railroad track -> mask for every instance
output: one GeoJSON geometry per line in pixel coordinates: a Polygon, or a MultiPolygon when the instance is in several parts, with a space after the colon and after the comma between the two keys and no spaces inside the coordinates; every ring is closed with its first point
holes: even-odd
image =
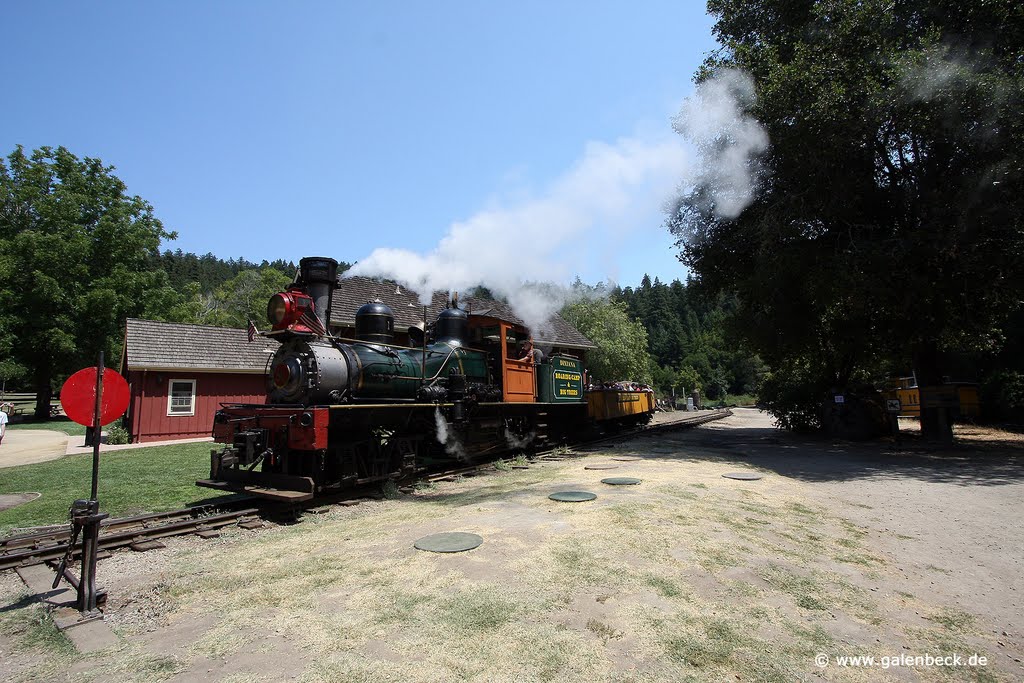
{"type": "MultiPolygon", "coordinates": [[[[190,533],[213,536],[217,529],[236,523],[258,522],[261,509],[252,506],[252,499],[240,499],[221,507],[238,506],[238,509],[218,512],[209,505],[197,506],[168,512],[105,520],[101,524],[99,543],[101,551],[130,546],[143,550],[159,547],[157,539],[190,533]]],[[[28,566],[62,558],[67,551],[71,538],[70,525],[59,527],[48,527],[43,531],[0,539],[0,571],[21,566],[28,566]]],[[[77,555],[81,548],[80,540],[76,545],[73,554],[77,555]]]]}
{"type": "MultiPolygon", "coordinates": [[[[571,448],[589,448],[600,444],[614,442],[641,436],[648,436],[660,433],[691,428],[730,416],[733,412],[729,409],[717,409],[713,411],[702,411],[698,414],[669,422],[645,426],[631,430],[620,432],[576,444],[571,448]]],[[[538,454],[539,459],[562,459],[566,457],[584,457],[587,452],[575,452],[571,450],[567,455],[555,455],[550,451],[545,454],[538,454]]]]}
{"type": "MultiPolygon", "coordinates": [[[[358,501],[359,493],[349,492],[312,501],[310,505],[278,503],[243,496],[217,505],[203,505],[167,512],[104,520],[101,524],[99,543],[101,552],[126,547],[142,551],[164,546],[157,539],[193,533],[203,537],[215,536],[221,528],[236,524],[245,528],[255,528],[262,525],[262,517],[272,514],[294,519],[304,510],[324,507],[333,504],[353,504],[358,501]]],[[[72,539],[69,525],[46,527],[33,532],[0,539],[0,571],[60,560],[64,556],[72,539]]],[[[589,447],[602,443],[696,426],[732,415],[730,410],[715,410],[679,420],[618,433],[575,445],[589,447]]],[[[433,481],[475,473],[494,464],[489,462],[430,474],[420,480],[433,481]]],[[[536,454],[539,460],[555,460],[586,455],[571,451],[560,455],[557,448],[536,454]]],[[[81,541],[73,548],[73,557],[81,551],[81,541]]]]}

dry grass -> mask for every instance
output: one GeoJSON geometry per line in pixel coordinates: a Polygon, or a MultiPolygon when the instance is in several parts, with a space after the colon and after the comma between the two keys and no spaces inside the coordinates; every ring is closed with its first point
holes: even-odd
{"type": "MultiPolygon", "coordinates": [[[[1024,448],[1024,433],[1013,431],[995,426],[964,423],[953,424],[953,433],[957,443],[964,445],[982,445],[996,443],[1002,446],[1024,448]]],[[[916,418],[901,418],[899,421],[900,431],[913,436],[920,435],[921,431],[920,421],[916,418]]]]}
{"type": "MultiPolygon", "coordinates": [[[[435,486],[389,500],[337,508],[295,526],[271,528],[254,536],[230,533],[202,553],[173,549],[151,619],[118,626],[128,643],[116,651],[85,660],[56,646],[19,640],[18,648],[36,653],[37,661],[18,673],[26,681],[76,661],[82,679],[167,680],[181,673],[202,676],[212,663],[232,662],[223,679],[240,683],[296,676],[302,681],[652,681],[793,680],[795,672],[815,673],[812,656],[842,641],[844,653],[872,652],[879,642],[955,647],[973,634],[971,616],[915,601],[910,594],[884,595],[870,591],[878,572],[889,572],[889,559],[873,553],[865,530],[800,497],[800,485],[775,475],[755,483],[722,480],[722,464],[663,461],[620,463],[618,474],[642,477],[641,486],[612,488],[598,483],[609,472],[585,471],[581,462],[558,462],[435,486]],[[411,543],[420,536],[452,529],[483,534],[486,543],[472,553],[446,555],[416,552],[411,543]],[[562,505],[546,499],[553,490],[583,488],[599,493],[598,501],[562,505]],[[893,600],[908,601],[929,618],[910,625],[892,617],[893,600]]],[[[829,680],[867,680],[864,671],[831,669],[829,680]]],[[[155,581],[135,588],[140,600],[154,592],[155,581]]]]}

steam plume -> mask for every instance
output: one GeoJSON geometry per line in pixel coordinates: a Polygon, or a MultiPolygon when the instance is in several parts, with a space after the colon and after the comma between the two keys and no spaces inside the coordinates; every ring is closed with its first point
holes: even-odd
{"type": "MultiPolygon", "coordinates": [[[[433,251],[423,254],[396,248],[378,248],[347,272],[352,275],[391,277],[418,294],[425,304],[434,291],[465,290],[481,284],[507,301],[532,330],[543,330],[549,317],[563,306],[571,292],[566,284],[582,258],[594,263],[613,254],[625,235],[635,227],[630,222],[662,205],[683,180],[713,176],[723,180],[727,195],[722,201],[723,210],[739,212],[750,200],[753,189],[749,176],[741,170],[749,155],[767,146],[767,137],[757,123],[741,116],[743,98],[752,96],[752,82],[737,72],[726,72],[721,83],[717,79],[701,85],[673,121],[676,131],[697,142],[697,164],[683,139],[668,132],[622,138],[613,143],[587,142],[580,159],[537,196],[482,211],[465,220],[453,223],[433,251]],[[722,146],[717,154],[705,154],[699,143],[725,135],[731,142],[722,146]]],[[[660,231],[659,222],[651,221],[651,229],[660,231]]]]}
{"type": "Polygon", "coordinates": [[[437,441],[444,446],[447,453],[464,461],[467,457],[464,447],[456,434],[450,433],[447,422],[439,408],[435,408],[435,429],[437,441]]]}
{"type": "Polygon", "coordinates": [[[693,96],[687,99],[678,115],[673,120],[673,128],[695,146],[698,154],[698,162],[688,178],[688,184],[701,185],[710,190],[711,208],[720,218],[735,218],[753,201],[756,191],[752,160],[768,148],[769,140],[763,125],[744,111],[755,101],[754,81],[746,72],[726,68],[698,86],[693,96]]]}

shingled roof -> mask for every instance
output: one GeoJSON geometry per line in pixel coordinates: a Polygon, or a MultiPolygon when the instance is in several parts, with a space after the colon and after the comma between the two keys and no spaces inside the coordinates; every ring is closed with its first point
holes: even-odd
{"type": "MultiPolygon", "coordinates": [[[[418,295],[391,281],[358,276],[346,277],[339,278],[339,288],[334,292],[331,315],[331,324],[339,326],[354,327],[356,311],[367,302],[379,299],[391,308],[394,314],[396,330],[403,330],[422,320],[422,307],[418,295]]],[[[534,338],[539,344],[586,349],[596,348],[594,344],[560,316],[555,313],[549,321],[548,329],[535,331],[534,338]]],[[[474,297],[460,298],[460,303],[470,315],[484,315],[515,324],[524,325],[523,320],[516,315],[508,304],[493,300],[474,297]]],[[[428,310],[428,321],[436,319],[437,314],[447,305],[447,293],[435,292],[428,310]]]]}
{"type": "Polygon", "coordinates": [[[130,318],[126,325],[125,349],[126,367],[122,364],[122,371],[135,370],[170,370],[183,369],[246,373],[264,373],[269,358],[279,345],[276,341],[258,336],[250,343],[245,329],[160,322],[130,318]]]}

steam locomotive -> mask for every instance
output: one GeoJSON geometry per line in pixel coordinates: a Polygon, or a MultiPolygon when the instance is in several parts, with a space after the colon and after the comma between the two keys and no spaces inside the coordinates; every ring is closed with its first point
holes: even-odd
{"type": "Polygon", "coordinates": [[[356,311],[354,340],[335,337],[327,331],[334,290],[339,286],[336,260],[312,256],[301,260],[297,281],[268,301],[267,314],[272,330],[263,334],[280,342],[268,365],[268,400],[266,404],[224,404],[214,417],[213,439],[225,446],[211,452],[210,478],[198,481],[198,486],[249,493],[272,499],[299,502],[328,492],[377,481],[404,478],[457,461],[476,462],[519,449],[533,449],[576,440],[594,430],[646,423],[655,411],[652,391],[588,388],[582,359],[564,353],[518,358],[520,343],[530,338],[526,327],[488,314],[470,315],[452,298],[430,326],[409,327],[409,346],[394,344],[394,314],[380,300],[366,303],[356,311]]]}

